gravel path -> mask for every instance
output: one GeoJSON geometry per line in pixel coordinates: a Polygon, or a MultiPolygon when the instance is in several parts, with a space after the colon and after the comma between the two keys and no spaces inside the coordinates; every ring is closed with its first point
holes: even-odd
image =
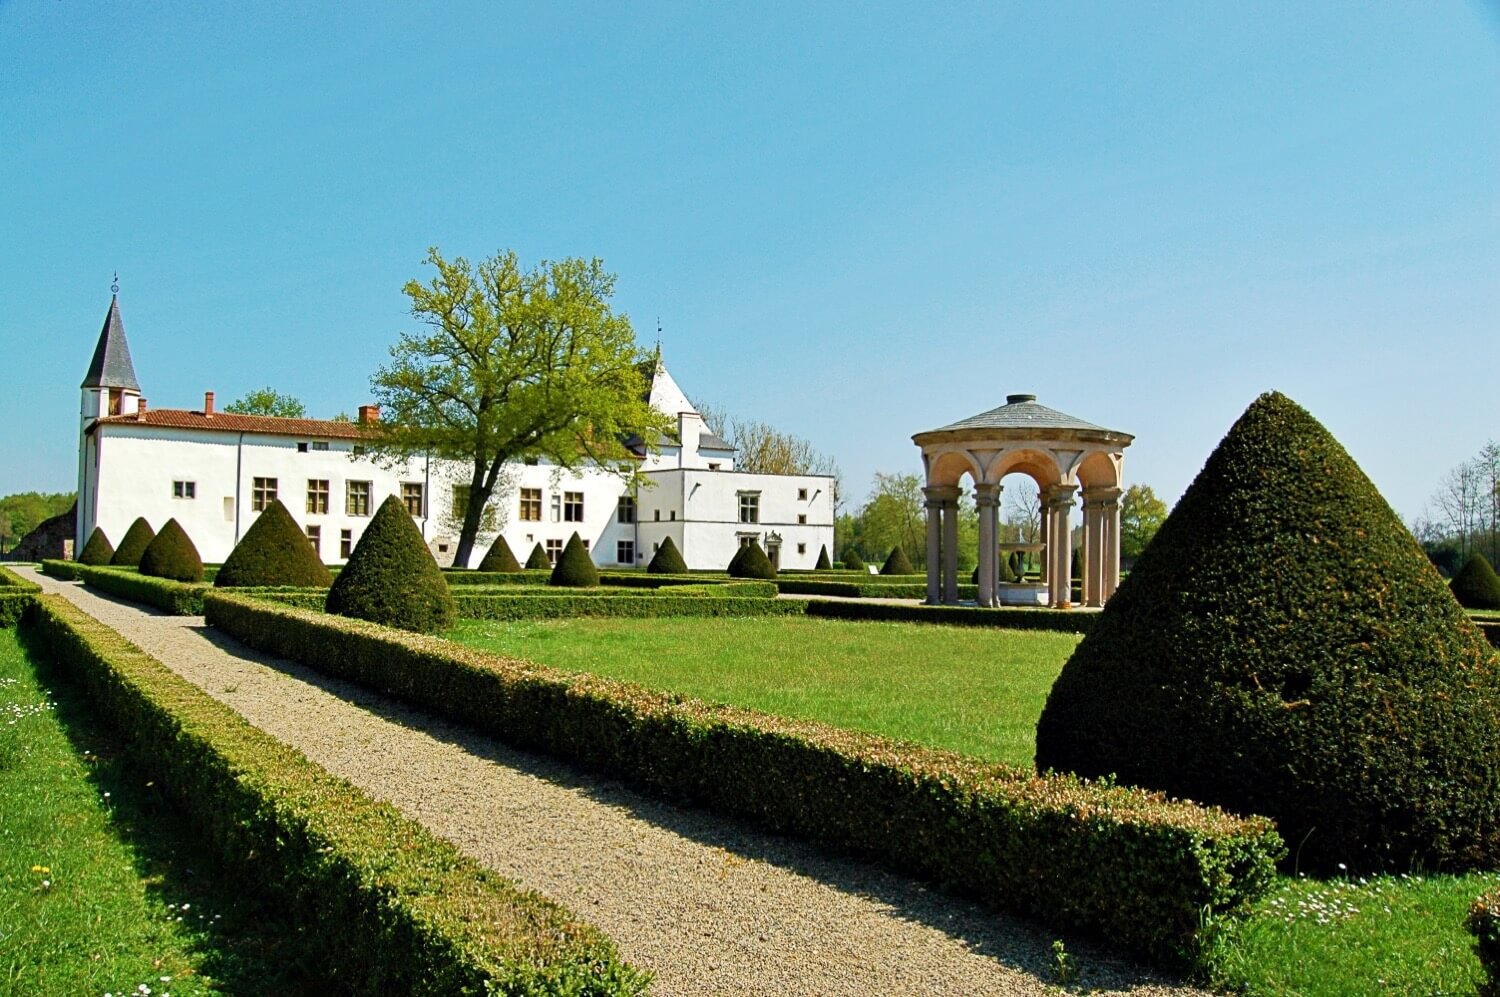
{"type": "MultiPolygon", "coordinates": [[[[1052,994],[1053,934],[874,868],[698,811],[674,808],[547,758],[520,752],[289,662],[260,655],[204,625],[202,618],[170,617],[23,569],[19,572],[71,600],[262,729],[378,798],[388,801],[494,870],[564,903],[615,939],[628,961],[656,973],[655,994],[1052,994]]],[[[1082,971],[1076,986],[1094,993],[1194,994],[1084,942],[1068,940],[1067,949],[1082,971]]]]}

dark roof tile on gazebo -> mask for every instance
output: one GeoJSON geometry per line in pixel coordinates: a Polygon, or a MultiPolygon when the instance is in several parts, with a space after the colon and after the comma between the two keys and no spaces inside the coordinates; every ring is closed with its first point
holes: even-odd
{"type": "Polygon", "coordinates": [[[1094,431],[1110,433],[1115,431],[1085,421],[1040,404],[1032,394],[1008,395],[1004,405],[928,432],[943,432],[969,430],[1002,429],[1045,430],[1049,429],[1094,431]]]}

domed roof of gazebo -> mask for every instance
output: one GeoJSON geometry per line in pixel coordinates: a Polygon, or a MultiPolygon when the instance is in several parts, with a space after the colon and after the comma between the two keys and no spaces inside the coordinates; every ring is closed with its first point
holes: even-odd
{"type": "Polygon", "coordinates": [[[913,440],[919,444],[940,434],[944,438],[963,436],[989,437],[998,435],[1007,437],[1016,435],[1043,436],[1061,432],[1071,437],[1074,433],[1127,446],[1134,436],[1097,425],[1040,404],[1032,394],[1007,395],[1006,404],[939,428],[915,434],[913,440]]]}

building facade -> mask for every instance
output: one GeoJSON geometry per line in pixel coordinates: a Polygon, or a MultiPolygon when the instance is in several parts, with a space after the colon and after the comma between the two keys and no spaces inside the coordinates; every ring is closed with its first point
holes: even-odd
{"type": "MultiPolygon", "coordinates": [[[[378,408],[362,405],[357,422],[238,415],[215,410],[214,392],[205,392],[202,409],[151,409],[135,376],[116,296],[112,301],[82,388],[76,547],[79,551],[97,526],[116,544],[138,516],[157,529],[176,518],[208,564],[222,562],[264,507],[277,498],[292,513],[325,563],[340,564],[349,556],[374,512],[389,495],[400,497],[440,565],[452,565],[467,500],[467,467],[431,457],[391,464],[366,456],[363,445],[378,425],[378,408]]],[[[649,389],[651,404],[674,420],[677,430],[654,451],[635,441],[639,482],[598,467],[567,469],[539,462],[508,465],[488,504],[471,560],[475,567],[499,533],[523,562],[537,544],[554,560],[575,531],[600,567],[643,567],[669,535],[692,569],[723,569],[739,545],[755,540],[782,569],[812,569],[822,548],[833,549],[833,486],[829,476],[752,474],[735,470],[735,449],[712,433],[660,361],[649,389]]]]}

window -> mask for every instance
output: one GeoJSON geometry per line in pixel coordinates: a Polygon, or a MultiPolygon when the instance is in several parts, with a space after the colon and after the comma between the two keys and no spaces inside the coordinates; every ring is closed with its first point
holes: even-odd
{"type": "Polygon", "coordinates": [[[655,521],[661,521],[660,509],[656,509],[654,512],[654,517],[655,521]]]}
{"type": "Polygon", "coordinates": [[[365,447],[356,443],[353,447],[353,454],[356,456],[362,456],[365,452],[365,447]]]}
{"type": "Polygon", "coordinates": [[[739,522],[744,523],[759,523],[759,492],[754,492],[738,492],[739,502],[739,522]]]}
{"type": "Polygon", "coordinates": [[[806,501],[808,497],[808,492],[806,488],[799,488],[797,497],[799,501],[806,501]]]}
{"type": "Polygon", "coordinates": [[[798,514],[798,525],[805,525],[807,522],[807,514],[803,513],[798,514]]]}
{"type": "Polygon", "coordinates": [[[354,481],[346,481],[346,514],[356,516],[370,516],[371,481],[354,481]]]}
{"type": "Polygon", "coordinates": [[[310,449],[315,452],[329,450],[329,445],[327,441],[313,441],[310,445],[310,449]]]}
{"type": "Polygon", "coordinates": [[[306,527],[306,535],[315,553],[320,557],[321,527],[318,525],[310,525],[306,527]]]}
{"type": "Polygon", "coordinates": [[[617,542],[617,563],[626,564],[633,564],[635,560],[635,546],[633,541],[627,540],[622,540],[617,542]]]}
{"type": "Polygon", "coordinates": [[[309,451],[309,446],[307,442],[298,442],[296,446],[299,453],[305,453],[309,451]]]}
{"type": "Polygon", "coordinates": [[[757,537],[755,534],[740,534],[738,537],[740,547],[747,547],[756,541],[757,537]]]}
{"type": "Polygon", "coordinates": [[[618,501],[617,508],[617,522],[623,524],[631,524],[636,522],[636,504],[633,496],[621,496],[618,501]]]}
{"type": "Polygon", "coordinates": [[[402,501],[409,515],[420,519],[424,514],[424,485],[419,482],[402,482],[401,487],[402,501]]]}
{"type": "Polygon", "coordinates": [[[721,469],[721,464],[716,462],[710,462],[708,465],[708,470],[713,471],[717,471],[721,469]]]}
{"type": "Polygon", "coordinates": [[[278,479],[266,477],[254,477],[252,491],[252,511],[263,511],[273,501],[277,500],[277,483],[278,479]]]}
{"type": "MultiPolygon", "coordinates": [[[[451,516],[454,520],[462,522],[467,516],[471,486],[466,484],[454,484],[452,492],[451,516]]],[[[480,530],[487,532],[496,532],[498,527],[495,507],[487,505],[480,516],[480,530]]]]}
{"type": "Polygon", "coordinates": [[[545,541],[545,551],[550,563],[555,567],[563,549],[563,544],[562,540],[550,539],[545,541]]]}
{"type": "Polygon", "coordinates": [[[551,496],[551,521],[555,523],[561,521],[562,498],[561,494],[555,493],[551,496]]]}
{"type": "Polygon", "coordinates": [[[797,553],[800,555],[805,555],[807,545],[804,543],[798,543],[797,546],[797,553]]]}
{"type": "Polygon", "coordinates": [[[349,559],[354,545],[352,535],[352,529],[342,529],[340,535],[340,559],[349,559]]]}
{"type": "Polygon", "coordinates": [[[542,490],[538,488],[520,488],[520,520],[540,522],[542,518],[542,490]]]}
{"type": "Polygon", "coordinates": [[[233,522],[235,518],[235,500],[233,496],[226,496],[222,499],[224,520],[227,522],[233,522]]]}
{"type": "Polygon", "coordinates": [[[582,492],[566,492],[564,496],[564,520],[568,522],[582,522],[584,518],[584,497],[582,492]]]}
{"type": "Polygon", "coordinates": [[[310,514],[326,514],[329,509],[329,481],[325,479],[308,479],[307,487],[306,511],[310,514]]]}
{"type": "Polygon", "coordinates": [[[671,521],[676,521],[677,517],[677,510],[670,510],[669,517],[671,521]]]}
{"type": "Polygon", "coordinates": [[[196,485],[194,481],[175,480],[173,484],[172,494],[174,499],[192,499],[196,498],[196,485]]]}

